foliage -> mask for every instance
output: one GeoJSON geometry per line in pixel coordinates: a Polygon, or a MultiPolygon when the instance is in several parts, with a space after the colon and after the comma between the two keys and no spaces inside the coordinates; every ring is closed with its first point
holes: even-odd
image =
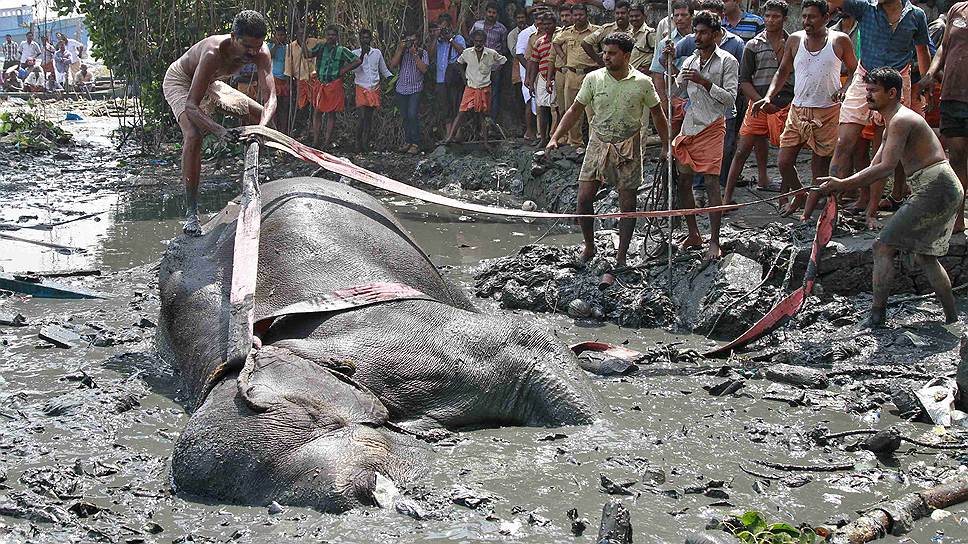
{"type": "Polygon", "coordinates": [[[28,111],[21,110],[17,111],[0,113],[0,143],[14,146],[21,151],[40,152],[49,151],[58,145],[66,145],[72,142],[73,136],[50,121],[28,111]]]}
{"type": "Polygon", "coordinates": [[[769,523],[764,515],[756,511],[748,511],[740,516],[727,519],[724,523],[725,528],[745,544],[811,544],[822,542],[823,538],[819,537],[815,531],[809,527],[799,529],[787,523],[769,523]]]}
{"type": "MultiPolygon", "coordinates": [[[[53,5],[62,15],[75,11],[85,14],[85,22],[94,45],[93,54],[103,60],[118,75],[141,93],[135,114],[140,136],[146,137],[148,127],[171,128],[176,123],[164,99],[161,86],[167,67],[196,42],[209,35],[229,32],[234,16],[243,9],[254,9],[266,15],[271,27],[286,26],[291,36],[301,35],[318,36],[321,28],[335,23],[346,29],[372,28],[375,33],[375,45],[389,48],[398,40],[405,22],[413,24],[417,17],[412,0],[368,0],[360,3],[347,0],[291,0],[287,3],[269,3],[264,0],[248,0],[242,3],[227,0],[63,0],[54,0],[53,5]]],[[[344,32],[344,42],[350,41],[350,36],[344,32]]]]}

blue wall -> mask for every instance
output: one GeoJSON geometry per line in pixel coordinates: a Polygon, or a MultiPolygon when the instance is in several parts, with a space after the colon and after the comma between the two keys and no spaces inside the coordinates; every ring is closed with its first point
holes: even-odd
{"type": "Polygon", "coordinates": [[[75,39],[86,45],[89,38],[88,32],[83,23],[85,18],[81,16],[51,20],[45,23],[43,19],[34,20],[32,13],[33,9],[30,5],[18,8],[0,9],[0,42],[6,34],[11,34],[14,40],[18,42],[24,40],[26,34],[33,21],[35,38],[38,42],[41,35],[48,34],[52,37],[55,32],[61,32],[70,38],[75,39]]]}

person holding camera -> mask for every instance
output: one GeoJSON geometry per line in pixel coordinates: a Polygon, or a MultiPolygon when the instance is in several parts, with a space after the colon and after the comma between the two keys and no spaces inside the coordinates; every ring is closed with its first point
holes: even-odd
{"type": "Polygon", "coordinates": [[[403,40],[398,44],[396,51],[390,61],[390,68],[395,70],[399,68],[399,73],[396,84],[396,92],[399,108],[403,117],[404,133],[404,143],[400,151],[416,155],[419,151],[420,138],[419,111],[419,102],[423,89],[424,75],[429,67],[429,56],[425,49],[417,47],[416,40],[416,33],[411,31],[405,31],[403,40]]]}
{"type": "Polygon", "coordinates": [[[431,28],[431,35],[429,47],[429,56],[434,59],[435,69],[435,105],[438,111],[441,132],[445,137],[450,131],[458,111],[464,87],[464,80],[463,73],[457,65],[457,60],[467,46],[464,38],[452,30],[452,21],[449,14],[443,12],[438,19],[437,28],[431,28]]]}

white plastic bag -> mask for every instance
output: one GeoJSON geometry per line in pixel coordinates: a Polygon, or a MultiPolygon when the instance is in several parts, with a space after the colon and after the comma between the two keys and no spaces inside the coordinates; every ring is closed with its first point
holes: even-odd
{"type": "Polygon", "coordinates": [[[950,378],[935,378],[928,382],[919,390],[914,393],[935,425],[950,427],[952,423],[952,413],[955,409],[955,400],[958,393],[958,389],[956,381],[950,378]]]}

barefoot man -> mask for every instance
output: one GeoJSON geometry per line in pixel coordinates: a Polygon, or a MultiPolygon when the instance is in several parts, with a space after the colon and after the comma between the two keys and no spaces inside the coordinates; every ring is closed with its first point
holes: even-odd
{"type": "MultiPolygon", "coordinates": [[[[729,53],[718,47],[722,23],[718,15],[709,11],[700,11],[692,20],[696,51],[684,61],[680,72],[674,62],[667,62],[671,75],[676,76],[676,85],[686,90],[689,102],[680,134],[673,140],[673,154],[678,163],[679,176],[678,183],[680,207],[695,208],[695,201],[692,190],[693,173],[702,174],[707,193],[709,206],[722,205],[719,180],[724,156],[724,143],[726,135],[725,113],[734,107],[738,86],[739,62],[729,53]]],[[[719,238],[722,213],[711,213],[710,218],[710,239],[706,259],[715,260],[721,257],[719,238]]],[[[700,247],[703,243],[695,216],[687,216],[688,236],[682,243],[683,248],[700,247]]],[[[665,51],[668,60],[675,57],[675,46],[668,42],[665,51]]]]}
{"type": "MultiPolygon", "coordinates": [[[[595,109],[589,132],[589,141],[579,176],[578,214],[592,214],[594,199],[603,181],[613,184],[619,196],[620,209],[624,212],[636,211],[637,191],[642,179],[640,132],[644,109],[648,108],[662,143],[661,156],[665,156],[668,145],[668,125],[660,101],[650,77],[629,66],[635,42],[630,34],[618,32],[609,35],[603,41],[603,58],[605,67],[591,72],[583,80],[574,102],[562,118],[546,147],[549,151],[558,148],[558,139],[564,137],[583,117],[586,107],[595,109]]],[[[616,258],[618,268],[627,267],[627,254],[635,225],[635,218],[624,218],[619,220],[619,245],[616,258]]],[[[584,240],[583,261],[587,262],[595,255],[594,234],[594,223],[592,219],[579,219],[584,240]]]]}
{"type": "Polygon", "coordinates": [[[847,191],[867,186],[888,175],[900,164],[908,175],[913,194],[888,221],[874,244],[873,301],[868,327],[882,327],[885,322],[887,301],[894,278],[893,259],[898,250],[912,251],[922,267],[943,308],[947,324],[958,320],[950,279],[937,258],[947,254],[952,228],[965,194],[960,182],[947,160],[943,147],[923,117],[901,104],[904,85],[901,73],[892,68],[878,68],[865,74],[867,101],[870,109],[882,115],[885,122],[884,140],[869,167],[843,180],[833,177],[821,178],[820,191],[827,194],[847,191]]]}
{"type": "Polygon", "coordinates": [[[176,118],[183,135],[182,162],[182,176],[186,185],[187,210],[184,233],[195,237],[201,234],[197,208],[197,201],[201,164],[201,146],[204,135],[213,134],[222,139],[228,131],[210,117],[216,110],[240,117],[248,124],[266,125],[273,117],[276,107],[275,86],[271,79],[272,59],[264,41],[267,31],[265,19],[257,12],[245,9],[234,18],[232,33],[207,37],[194,45],[181,57],[170,65],[164,77],[163,92],[176,118]],[[222,81],[237,73],[242,66],[253,62],[257,68],[260,92],[269,93],[264,107],[222,81]]]}
{"type": "MultiPolygon", "coordinates": [[[[805,0],[800,7],[804,30],[795,32],[786,40],[781,61],[765,96],[753,104],[752,111],[755,116],[761,111],[769,112],[792,72],[796,74],[792,104],[780,137],[778,163],[782,179],[782,191],[790,191],[801,187],[796,168],[796,158],[806,144],[812,151],[811,171],[813,180],[826,175],[837,144],[841,102],[858,63],[851,42],[847,34],[828,29],[826,25],[829,20],[829,8],[826,0],[805,0]],[[846,84],[841,83],[841,65],[847,68],[846,84]]],[[[796,212],[805,202],[806,196],[799,194],[781,214],[786,217],[796,212]]],[[[801,219],[805,222],[810,216],[805,212],[801,219]]]]}

